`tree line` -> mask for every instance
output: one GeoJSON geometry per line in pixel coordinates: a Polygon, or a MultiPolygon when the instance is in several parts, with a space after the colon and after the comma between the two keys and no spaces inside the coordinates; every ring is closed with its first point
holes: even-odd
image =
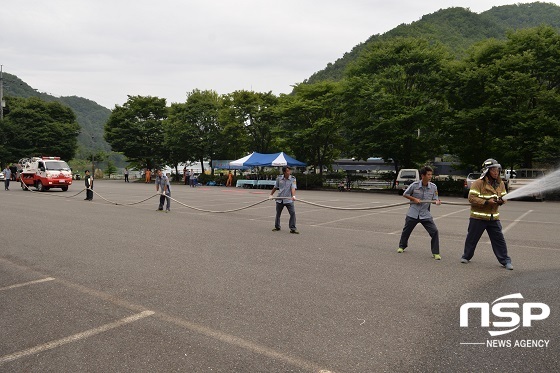
{"type": "MultiPolygon", "coordinates": [[[[395,169],[417,167],[445,153],[455,158],[458,165],[478,170],[483,159],[495,157],[506,167],[531,167],[537,165],[556,165],[560,157],[560,35],[551,27],[543,26],[509,33],[504,40],[489,39],[474,45],[459,60],[443,45],[430,39],[403,37],[368,45],[346,69],[343,80],[296,84],[291,95],[241,91],[220,95],[211,90],[194,90],[187,93],[186,102],[168,105],[164,98],[148,96],[130,96],[124,105],[116,105],[105,125],[105,138],[114,151],[121,152],[137,167],[175,166],[182,162],[239,158],[253,151],[267,153],[283,151],[321,170],[340,157],[368,158],[374,156],[394,161],[395,169]]],[[[12,117],[13,109],[6,117],[0,129],[3,141],[0,150],[5,152],[10,132],[23,117],[12,117]]],[[[33,142],[27,141],[25,151],[32,151],[33,142]]],[[[65,136],[77,133],[72,126],[65,136]]],[[[26,123],[31,127],[33,122],[28,118],[26,123]]]]}

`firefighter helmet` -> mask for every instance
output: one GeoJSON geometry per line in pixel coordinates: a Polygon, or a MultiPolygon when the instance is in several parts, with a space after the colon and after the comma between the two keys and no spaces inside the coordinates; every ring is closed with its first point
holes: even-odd
{"type": "Polygon", "coordinates": [[[482,170],[481,179],[485,177],[489,169],[492,168],[497,167],[501,171],[502,168],[500,164],[494,159],[490,158],[486,160],[485,160],[482,165],[482,170]]]}

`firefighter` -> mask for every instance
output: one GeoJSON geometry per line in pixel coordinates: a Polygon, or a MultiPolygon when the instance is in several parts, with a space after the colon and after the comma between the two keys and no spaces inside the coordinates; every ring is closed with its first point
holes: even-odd
{"type": "Polygon", "coordinates": [[[501,166],[496,160],[489,158],[483,164],[483,170],[480,178],[472,183],[469,193],[468,199],[471,205],[468,233],[466,239],[464,249],[464,253],[461,259],[461,263],[468,263],[474,255],[477,243],[485,230],[488,233],[493,251],[497,259],[502,266],[509,270],[513,270],[511,259],[508,255],[506,242],[502,230],[502,226],[499,219],[498,208],[506,202],[502,199],[507,193],[504,182],[500,179],[501,166]]]}

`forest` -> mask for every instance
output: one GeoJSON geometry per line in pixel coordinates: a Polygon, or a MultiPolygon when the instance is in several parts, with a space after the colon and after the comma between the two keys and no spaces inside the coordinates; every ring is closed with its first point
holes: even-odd
{"type": "Polygon", "coordinates": [[[292,94],[276,96],[270,93],[239,91],[220,96],[216,92],[195,90],[188,93],[186,103],[175,103],[167,107],[165,98],[131,96],[123,106],[116,106],[105,125],[105,138],[115,151],[121,152],[136,163],[150,167],[162,164],[173,165],[188,160],[236,159],[253,151],[264,153],[284,151],[321,170],[340,157],[363,159],[374,156],[393,161],[396,168],[412,168],[429,162],[437,156],[449,155],[459,164],[477,170],[482,159],[498,157],[503,165],[518,167],[532,167],[538,165],[555,165],[560,157],[560,35],[553,27],[543,26],[509,33],[506,40],[491,39],[477,44],[468,50],[464,58],[457,60],[444,45],[420,38],[396,38],[375,44],[363,51],[359,58],[349,65],[342,80],[297,84],[292,94]]]}
{"type": "Polygon", "coordinates": [[[173,166],[181,162],[239,158],[253,151],[265,153],[283,151],[315,167],[320,172],[340,157],[363,159],[378,157],[393,161],[396,169],[414,167],[430,162],[436,157],[443,157],[467,169],[478,170],[481,160],[491,157],[498,158],[505,167],[556,167],[560,158],[560,27],[560,7],[545,2],[493,8],[479,15],[462,8],[450,8],[428,15],[411,25],[401,25],[383,35],[374,35],[338,61],[295,86],[291,94],[277,96],[269,92],[237,91],[222,96],[211,90],[192,90],[183,103],[167,103],[166,98],[130,95],[127,101],[110,111],[88,100],[76,97],[53,98],[36,92],[14,78],[11,90],[7,90],[5,117],[0,123],[0,159],[1,163],[17,161],[19,157],[49,153],[84,159],[97,157],[93,149],[117,152],[125,156],[130,165],[140,168],[166,165],[173,166]],[[48,143],[59,136],[64,131],[64,142],[48,143]]]}

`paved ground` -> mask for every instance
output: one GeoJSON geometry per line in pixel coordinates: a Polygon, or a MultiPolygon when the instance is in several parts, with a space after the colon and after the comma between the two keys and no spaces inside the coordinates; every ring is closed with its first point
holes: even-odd
{"type": "MultiPolygon", "coordinates": [[[[302,234],[294,236],[287,231],[288,211],[284,211],[282,231],[272,233],[274,212],[272,200],[239,212],[223,214],[204,213],[173,204],[171,214],[156,212],[156,199],[132,206],[114,206],[96,196],[93,202],[83,201],[83,194],[67,199],[83,186],[80,182],[67,192],[25,193],[12,184],[12,191],[0,193],[2,243],[0,257],[0,372],[55,372],[98,371],[109,372],[308,372],[559,371],[560,342],[560,211],[558,202],[510,201],[500,212],[515,271],[502,269],[493,256],[487,237],[483,237],[471,264],[459,264],[468,221],[468,206],[446,205],[431,207],[440,231],[442,262],[431,259],[428,234],[418,225],[404,254],[395,253],[407,206],[365,211],[340,211],[297,203],[297,225],[302,234]],[[491,337],[487,331],[505,328],[480,326],[480,311],[471,311],[468,328],[459,327],[460,307],[467,302],[492,303],[496,298],[520,292],[525,299],[512,301],[544,303],[552,310],[549,317],[500,337],[491,337]],[[548,347],[513,347],[520,341],[548,340],[548,347]],[[512,347],[487,347],[493,339],[512,347]]],[[[267,197],[269,191],[214,187],[191,188],[173,185],[173,197],[189,205],[212,210],[225,210],[249,205],[267,197]]],[[[298,198],[331,206],[350,207],[381,206],[405,201],[397,195],[299,191],[298,198]]],[[[150,197],[155,189],[153,185],[98,180],[95,191],[114,202],[131,203],[150,197]]],[[[489,319],[515,324],[522,309],[509,308],[510,317],[489,319]]],[[[463,198],[443,199],[448,202],[465,203],[463,198]]]]}

